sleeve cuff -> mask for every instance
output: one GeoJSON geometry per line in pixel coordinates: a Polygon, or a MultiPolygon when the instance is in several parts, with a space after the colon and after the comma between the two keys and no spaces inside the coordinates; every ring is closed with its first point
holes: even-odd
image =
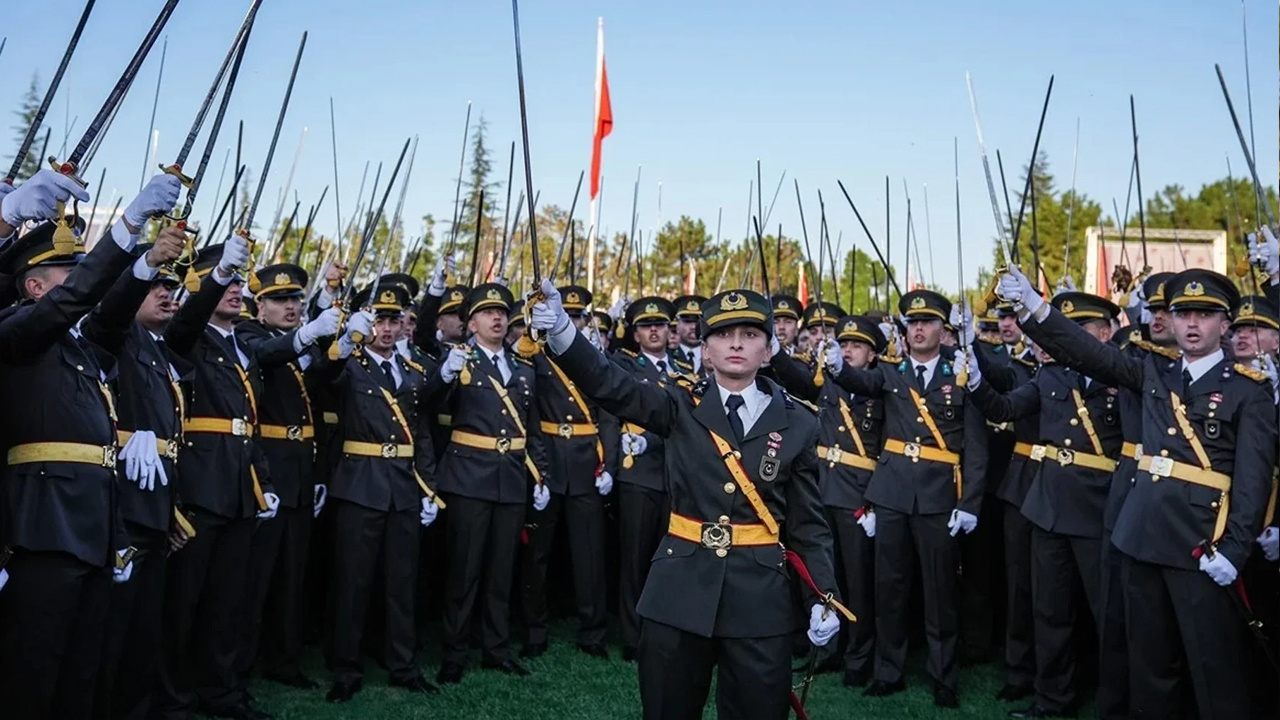
{"type": "Polygon", "coordinates": [[[217,266],[211,273],[214,280],[220,285],[225,286],[229,285],[234,276],[232,275],[224,275],[220,266],[217,266]]]}
{"type": "Polygon", "coordinates": [[[149,282],[154,281],[159,273],[159,268],[154,268],[149,266],[146,261],[146,256],[144,255],[136,260],[132,267],[132,272],[134,277],[139,280],[149,282]]]}
{"type": "Polygon", "coordinates": [[[111,238],[119,247],[127,252],[131,252],[137,243],[139,235],[130,233],[126,224],[122,219],[113,224],[110,232],[111,238]]]}
{"type": "Polygon", "coordinates": [[[572,322],[568,322],[560,331],[549,334],[547,338],[547,346],[551,349],[554,354],[558,355],[567,351],[572,344],[578,331],[572,322]]]}

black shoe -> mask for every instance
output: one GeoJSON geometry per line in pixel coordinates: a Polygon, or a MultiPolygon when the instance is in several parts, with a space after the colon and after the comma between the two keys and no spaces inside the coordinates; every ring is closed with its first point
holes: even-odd
{"type": "Polygon", "coordinates": [[[414,693],[433,694],[439,694],[439,688],[435,685],[427,681],[421,674],[406,679],[396,678],[392,678],[388,681],[390,686],[400,688],[414,693]]]}
{"type": "Polygon", "coordinates": [[[584,644],[579,643],[578,650],[583,653],[592,657],[603,659],[608,659],[609,655],[605,646],[602,643],[584,644]]]}
{"type": "Polygon", "coordinates": [[[326,701],[333,703],[344,703],[350,701],[356,692],[362,688],[362,680],[356,680],[351,682],[336,681],[326,695],[326,701]]]}
{"type": "Polygon", "coordinates": [[[506,674],[516,676],[527,676],[531,674],[529,670],[509,659],[499,661],[495,660],[482,660],[482,668],[499,671],[506,674]]]}
{"type": "Polygon", "coordinates": [[[1029,686],[1023,685],[1005,684],[996,695],[995,699],[999,701],[1012,702],[1022,700],[1032,696],[1035,690],[1029,686]]]}
{"type": "Polygon", "coordinates": [[[891,683],[879,680],[873,680],[864,690],[863,695],[867,697],[884,697],[896,694],[906,690],[906,685],[904,679],[891,683]]]}
{"type": "Polygon", "coordinates": [[[866,669],[860,670],[845,670],[843,681],[843,685],[847,687],[862,687],[866,686],[870,679],[870,671],[866,669]]]}
{"type": "Polygon", "coordinates": [[[624,662],[635,662],[637,658],[637,652],[636,648],[628,646],[624,646],[622,650],[622,658],[624,662]]]}
{"type": "Polygon", "coordinates": [[[959,698],[955,691],[940,684],[935,684],[933,691],[934,705],[937,707],[954,709],[960,706],[959,698]]]}
{"type": "Polygon", "coordinates": [[[264,673],[263,678],[269,681],[295,688],[307,690],[315,689],[319,687],[318,683],[298,671],[297,673],[287,675],[272,673],[264,673]]]}
{"type": "Polygon", "coordinates": [[[456,684],[460,682],[464,674],[464,669],[461,663],[450,661],[446,661],[441,666],[437,675],[436,682],[442,685],[456,684]]]}
{"type": "Polygon", "coordinates": [[[529,643],[524,645],[519,653],[519,657],[528,659],[542,657],[547,651],[548,647],[545,641],[540,643],[529,643]]]}
{"type": "Polygon", "coordinates": [[[1056,712],[1041,707],[1034,703],[1025,709],[1012,711],[1007,716],[1011,718],[1074,718],[1077,714],[1065,710],[1056,712]]]}

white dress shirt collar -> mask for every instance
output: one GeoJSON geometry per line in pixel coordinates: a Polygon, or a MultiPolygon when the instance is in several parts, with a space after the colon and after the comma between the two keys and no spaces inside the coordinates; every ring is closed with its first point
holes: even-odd
{"type": "Polygon", "coordinates": [[[1193,382],[1197,381],[1211,369],[1224,359],[1225,355],[1223,350],[1219,347],[1215,352],[1196,360],[1190,361],[1184,356],[1182,360],[1182,369],[1190,373],[1193,382]]]}
{"type": "Polygon", "coordinates": [[[770,395],[762,391],[757,384],[753,383],[747,388],[740,392],[736,393],[722,386],[717,381],[716,386],[719,392],[721,402],[727,411],[727,401],[730,395],[737,394],[743,398],[745,404],[737,410],[742,421],[744,433],[749,431],[772,399],[770,395]]]}

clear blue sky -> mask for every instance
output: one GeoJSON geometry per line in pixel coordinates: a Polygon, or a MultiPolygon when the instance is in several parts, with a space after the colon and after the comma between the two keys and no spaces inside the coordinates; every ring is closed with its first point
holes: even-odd
{"type": "MultiPolygon", "coordinates": [[[[887,3],[652,0],[626,3],[526,0],[521,9],[534,179],[544,202],[569,206],[576,177],[590,160],[596,17],[603,16],[616,126],[605,144],[602,227],[625,231],[636,166],[644,165],[639,208],[641,229],[658,226],[657,183],[662,180],[662,221],[688,214],[705,220],[713,233],[718,207],[724,207],[725,235],[743,235],[747,187],[761,158],[768,198],[783,168],[789,175],[771,224],[799,234],[791,177],[799,178],[808,205],[817,186],[828,198],[831,228],[868,249],[834,182],[842,178],[882,241],[884,175],[892,176],[894,237],[901,249],[904,177],[918,207],[928,184],[938,283],[956,287],[952,139],[958,135],[967,281],[989,257],[993,228],[963,76],[972,71],[989,150],[1002,149],[1009,173],[1028,159],[1046,81],[1057,76],[1042,144],[1061,187],[1069,186],[1075,122],[1081,119],[1078,188],[1110,207],[1111,196],[1124,201],[1131,151],[1127,96],[1136,94],[1144,191],[1177,182],[1193,190],[1224,175],[1227,152],[1238,176],[1247,172],[1212,67],[1221,62],[1240,113],[1246,112],[1240,2],[1080,0],[1073,3],[907,1],[887,3]]],[[[461,130],[467,100],[489,120],[497,175],[505,180],[507,151],[519,128],[510,7],[507,1],[417,2],[402,0],[264,0],[196,218],[207,218],[224,150],[234,143],[235,121],[245,119],[245,160],[254,170],[262,161],[299,37],[307,29],[310,37],[257,223],[268,224],[303,128],[309,128],[294,183],[306,208],[332,180],[328,99],[335,98],[343,212],[350,214],[365,160],[392,162],[405,136],[421,136],[405,211],[411,235],[427,211],[446,224],[451,214],[461,130]]],[[[169,50],[157,120],[161,160],[174,155],[248,2],[244,0],[182,0],[166,29],[169,50]]],[[[99,0],[48,120],[60,136],[66,113],[78,117],[71,143],[97,109],[160,6],[160,0],[99,0]]],[[[34,71],[47,83],[82,6],[81,0],[6,1],[0,27],[9,44],[0,59],[0,93],[14,110],[34,71]]],[[[1268,184],[1277,179],[1277,4],[1270,0],[1247,0],[1259,172],[1268,184]]],[[[87,177],[107,167],[106,194],[137,191],[159,58],[156,46],[87,177]]],[[[336,227],[332,189],[317,225],[326,234],[336,227]]]]}

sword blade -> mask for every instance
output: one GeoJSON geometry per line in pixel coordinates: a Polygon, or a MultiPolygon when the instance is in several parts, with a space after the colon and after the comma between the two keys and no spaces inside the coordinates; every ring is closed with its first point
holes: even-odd
{"type": "MultiPolygon", "coordinates": [[[[235,36],[199,109],[175,162],[179,170],[185,162],[196,141],[205,119],[224,77],[235,59],[244,53],[241,49],[246,40],[262,0],[254,0],[235,36]]],[[[234,74],[229,82],[234,83],[234,74]]]]}
{"type": "Polygon", "coordinates": [[[308,34],[305,30],[302,36],[291,72],[268,151],[266,159],[260,173],[258,186],[241,228],[247,232],[251,229],[258,205],[268,177],[271,164],[288,107],[300,63],[306,44],[308,34]]]}

